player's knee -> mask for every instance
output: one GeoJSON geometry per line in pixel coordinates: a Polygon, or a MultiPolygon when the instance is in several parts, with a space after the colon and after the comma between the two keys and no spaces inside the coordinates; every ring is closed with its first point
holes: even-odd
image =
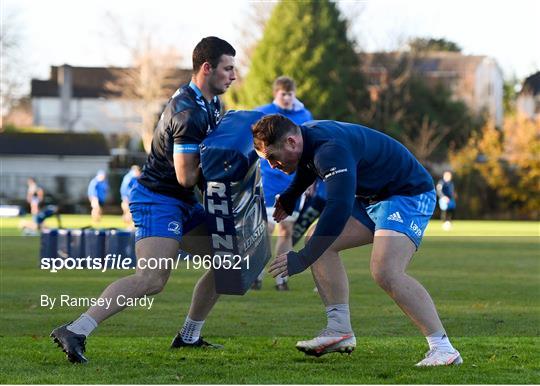
{"type": "Polygon", "coordinates": [[[143,295],[154,295],[160,293],[164,288],[168,278],[168,275],[166,275],[161,272],[142,272],[137,274],[139,278],[139,283],[141,290],[142,288],[143,295]]]}
{"type": "Polygon", "coordinates": [[[388,292],[392,291],[396,282],[398,275],[396,271],[388,267],[377,265],[371,265],[371,274],[375,282],[383,289],[388,292]]]}
{"type": "Polygon", "coordinates": [[[147,283],[146,291],[146,295],[154,295],[160,293],[164,288],[167,281],[166,279],[160,277],[160,278],[156,280],[151,283],[147,283]]]}

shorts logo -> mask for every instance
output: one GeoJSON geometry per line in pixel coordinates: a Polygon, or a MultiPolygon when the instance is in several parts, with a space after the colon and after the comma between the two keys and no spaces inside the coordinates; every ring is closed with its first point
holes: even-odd
{"type": "Polygon", "coordinates": [[[181,225],[179,222],[173,221],[168,224],[168,231],[175,233],[177,235],[179,235],[181,232],[181,225]]]}
{"type": "Polygon", "coordinates": [[[403,219],[402,219],[400,214],[398,210],[387,217],[387,220],[396,221],[402,223],[403,223],[403,219]]]}
{"type": "Polygon", "coordinates": [[[418,225],[413,222],[415,221],[411,221],[410,228],[418,237],[421,237],[422,235],[422,231],[418,225]]]}

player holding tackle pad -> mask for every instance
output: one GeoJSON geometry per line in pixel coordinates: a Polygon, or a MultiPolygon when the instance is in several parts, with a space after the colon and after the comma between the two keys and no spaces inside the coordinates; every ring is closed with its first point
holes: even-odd
{"type": "MultiPolygon", "coordinates": [[[[51,332],[51,337],[66,354],[69,361],[77,363],[88,362],[84,354],[86,338],[101,322],[123,310],[126,306],[115,301],[120,296],[134,299],[161,292],[168,280],[172,267],[152,269],[145,263],[152,259],[176,260],[179,248],[200,256],[213,254],[206,227],[206,214],[204,208],[197,202],[193,187],[200,182],[199,145],[212,129],[216,127],[220,114],[221,106],[217,96],[224,93],[235,79],[235,50],[229,43],[216,37],[206,37],[199,42],[193,52],[193,74],[191,83],[178,89],[166,106],[155,130],[150,153],[140,177],[133,185],[129,194],[130,209],[136,228],[136,251],[138,267],[135,274],[124,277],[110,284],[100,295],[100,299],[112,299],[111,307],[92,306],[76,320],[56,328],[51,332]]],[[[208,270],[196,284],[188,315],[182,328],[171,344],[171,348],[188,347],[217,347],[201,339],[200,333],[205,320],[218,298],[216,291],[213,270],[208,270]]]]}

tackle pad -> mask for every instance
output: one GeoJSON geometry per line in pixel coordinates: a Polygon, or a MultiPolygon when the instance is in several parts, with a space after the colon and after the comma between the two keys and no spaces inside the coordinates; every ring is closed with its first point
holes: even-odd
{"type": "Polygon", "coordinates": [[[270,241],[267,232],[267,220],[258,157],[253,146],[252,125],[265,114],[253,111],[231,111],[224,115],[218,125],[205,139],[200,146],[200,156],[202,172],[205,181],[204,188],[204,205],[207,213],[206,219],[214,254],[210,267],[214,270],[214,274],[217,293],[240,295],[245,294],[267,263],[271,255],[270,241]]]}

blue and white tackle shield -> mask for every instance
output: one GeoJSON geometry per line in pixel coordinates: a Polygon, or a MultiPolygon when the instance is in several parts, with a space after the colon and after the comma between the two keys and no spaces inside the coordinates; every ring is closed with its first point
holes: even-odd
{"type": "Polygon", "coordinates": [[[258,157],[253,147],[251,127],[264,114],[252,111],[231,111],[224,116],[215,130],[210,133],[201,145],[201,162],[202,172],[205,179],[204,205],[207,212],[207,223],[215,256],[212,263],[215,279],[217,293],[244,295],[268,261],[271,255],[270,241],[267,232],[267,222],[258,157]]]}

